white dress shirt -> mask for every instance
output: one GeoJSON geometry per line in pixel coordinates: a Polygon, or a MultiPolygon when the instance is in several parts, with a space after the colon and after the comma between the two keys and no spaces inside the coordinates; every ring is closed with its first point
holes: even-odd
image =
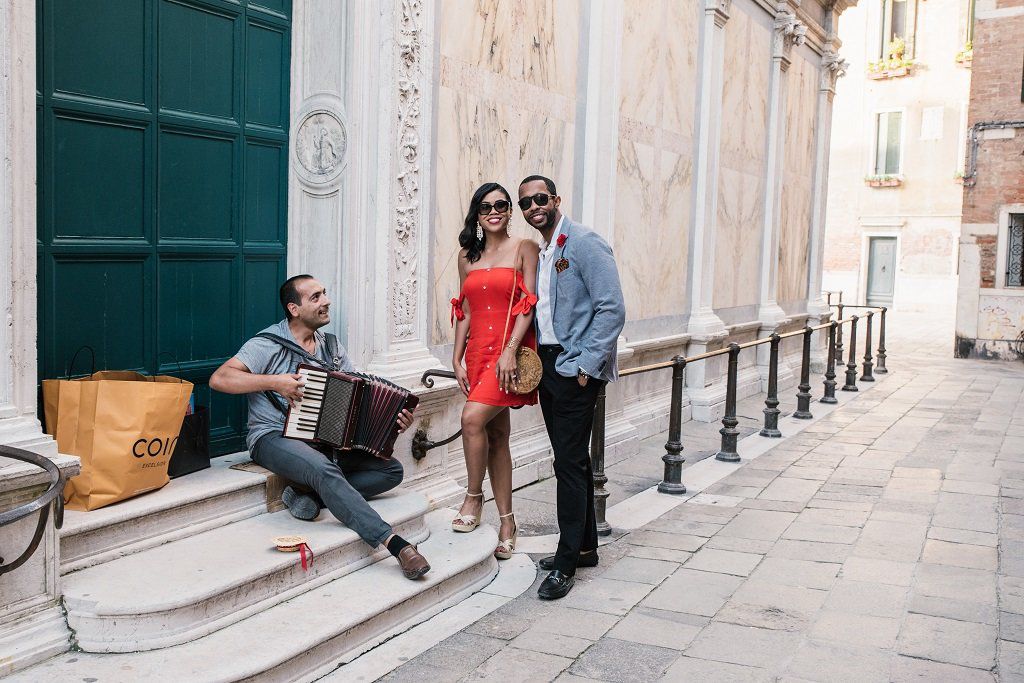
{"type": "Polygon", "coordinates": [[[553,328],[552,308],[554,289],[551,282],[554,258],[557,248],[557,241],[562,229],[565,218],[564,214],[559,221],[549,243],[541,242],[541,251],[539,261],[538,303],[536,307],[536,316],[538,335],[538,344],[545,345],[555,345],[559,343],[553,328]]]}

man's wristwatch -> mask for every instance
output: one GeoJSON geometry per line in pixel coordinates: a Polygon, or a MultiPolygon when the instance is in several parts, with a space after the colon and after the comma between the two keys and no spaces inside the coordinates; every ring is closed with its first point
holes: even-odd
{"type": "Polygon", "coordinates": [[[579,366],[578,371],[578,375],[583,376],[588,378],[592,377],[590,375],[586,370],[579,366]]]}

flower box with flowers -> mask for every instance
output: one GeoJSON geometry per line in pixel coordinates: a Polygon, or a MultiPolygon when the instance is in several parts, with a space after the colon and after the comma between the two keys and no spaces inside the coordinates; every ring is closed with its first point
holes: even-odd
{"type": "Polygon", "coordinates": [[[867,62],[867,78],[878,80],[889,79],[912,75],[912,69],[915,64],[914,60],[905,56],[906,44],[902,39],[897,37],[889,43],[887,55],[876,61],[867,62]]]}
{"type": "Polygon", "coordinates": [[[895,174],[875,174],[865,176],[864,181],[867,186],[879,188],[896,187],[902,186],[903,182],[903,176],[895,174]]]}
{"type": "Polygon", "coordinates": [[[967,68],[970,68],[973,58],[973,46],[972,41],[967,41],[963,49],[960,50],[955,56],[955,62],[967,68]]]}

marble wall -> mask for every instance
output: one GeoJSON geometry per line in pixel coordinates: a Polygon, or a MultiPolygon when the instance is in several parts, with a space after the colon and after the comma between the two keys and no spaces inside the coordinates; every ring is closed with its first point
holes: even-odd
{"type": "Polygon", "coordinates": [[[666,26],[677,36],[697,35],[700,5],[694,1],[654,0],[631,0],[624,3],[620,79],[620,109],[614,241],[629,321],[685,313],[688,309],[687,267],[689,224],[693,176],[694,97],[696,86],[696,41],[666,38],[666,26]]]}
{"type": "Polygon", "coordinates": [[[764,16],[751,16],[750,9],[761,14],[752,4],[735,2],[725,30],[723,112],[717,220],[714,307],[718,310],[757,304],[762,225],[764,218],[764,180],[767,130],[768,86],[771,38],[770,24],[764,16]]]}
{"type": "Polygon", "coordinates": [[[818,76],[817,67],[810,61],[815,56],[808,50],[794,50],[793,59],[788,71],[786,122],[787,129],[784,152],[780,217],[779,262],[777,299],[787,314],[804,312],[807,292],[808,248],[811,222],[812,187],[814,176],[814,128],[817,102],[818,76]]]}
{"type": "MultiPolygon", "coordinates": [[[[503,184],[515,199],[519,181],[525,176],[536,172],[553,178],[567,214],[573,212],[565,198],[572,197],[580,14],[579,3],[573,0],[461,0],[439,3],[440,23],[438,39],[440,46],[436,122],[432,292],[434,307],[432,342],[440,346],[452,342],[448,300],[459,292],[457,263],[458,237],[472,193],[482,182],[493,181],[503,184]]],[[[517,209],[512,224],[513,235],[536,238],[536,231],[525,223],[517,209]]]]}

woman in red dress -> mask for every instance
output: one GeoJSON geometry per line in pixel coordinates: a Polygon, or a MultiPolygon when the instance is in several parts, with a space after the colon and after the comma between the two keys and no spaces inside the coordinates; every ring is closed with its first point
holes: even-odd
{"type": "Polygon", "coordinates": [[[510,409],[537,404],[536,391],[524,395],[511,391],[515,381],[516,351],[521,343],[536,349],[532,310],[538,299],[533,292],[540,248],[533,240],[511,238],[509,227],[513,207],[509,193],[498,183],[487,183],[478,188],[473,196],[460,237],[459,267],[461,286],[460,296],[452,300],[452,320],[456,323],[452,365],[460,387],[467,397],[461,419],[463,444],[468,477],[466,497],[451,527],[457,532],[470,532],[478,526],[483,508],[483,475],[488,472],[500,522],[495,558],[509,559],[515,547],[517,530],[512,511],[512,463],[509,445],[510,427],[510,409]]]}

